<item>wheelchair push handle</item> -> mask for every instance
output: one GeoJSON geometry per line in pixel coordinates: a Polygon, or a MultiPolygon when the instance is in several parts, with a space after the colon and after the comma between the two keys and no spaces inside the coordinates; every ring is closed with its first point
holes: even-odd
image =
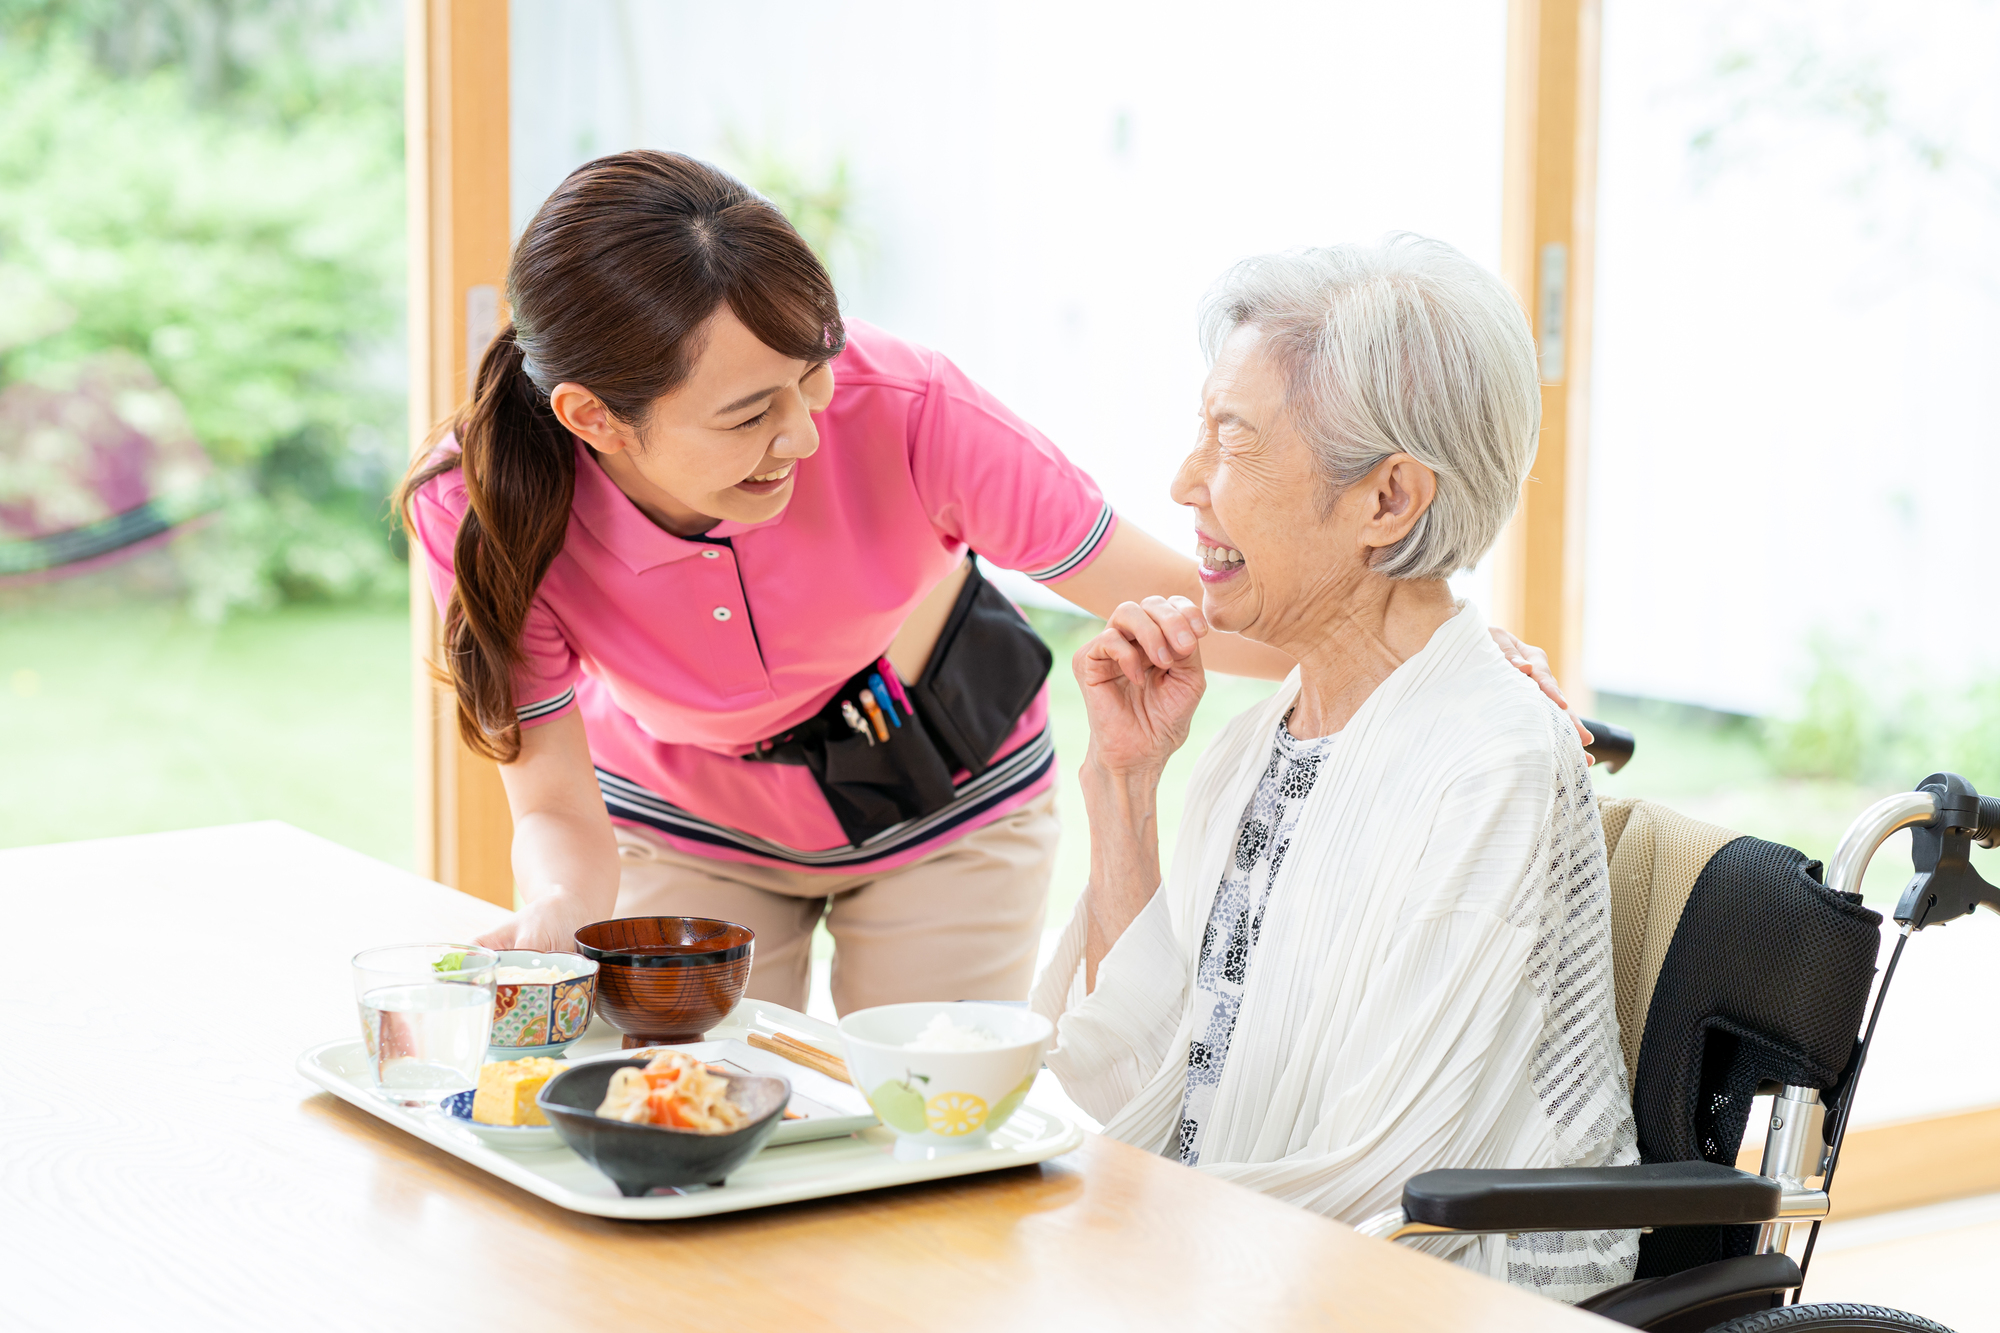
{"type": "Polygon", "coordinates": [[[1979,795],[1968,781],[1954,773],[1933,773],[1917,786],[1915,796],[1928,797],[1932,808],[1922,817],[1911,821],[1913,875],[1894,911],[1894,919],[1913,931],[1966,916],[1981,906],[2000,912],[2000,888],[1986,882],[1972,866],[1968,855],[1973,842],[1990,848],[2000,837],[2000,801],[1979,795]]]}
{"type": "Polygon", "coordinates": [[[1942,834],[1959,834],[1990,848],[2000,836],[2000,799],[1980,796],[1968,781],[1957,774],[1942,772],[1930,775],[1918,785],[1917,791],[1931,795],[1934,802],[1934,814],[1921,826],[1942,834]]]}
{"type": "Polygon", "coordinates": [[[1584,749],[1608,772],[1617,773],[1633,757],[1636,747],[1636,736],[1629,730],[1607,723],[1585,718],[1582,723],[1593,735],[1594,741],[1584,749]]]}
{"type": "Polygon", "coordinates": [[[1982,847],[1990,849],[2000,844],[2000,798],[1983,796],[1979,798],[1977,826],[1971,832],[1971,839],[1982,847]]]}

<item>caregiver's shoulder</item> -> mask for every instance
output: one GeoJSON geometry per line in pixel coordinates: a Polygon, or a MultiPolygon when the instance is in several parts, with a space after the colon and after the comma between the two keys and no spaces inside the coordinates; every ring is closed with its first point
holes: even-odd
{"type": "Polygon", "coordinates": [[[905,340],[863,320],[848,318],[843,321],[846,337],[845,347],[832,364],[838,385],[842,388],[872,387],[899,391],[920,396],[925,394],[943,357],[928,347],[905,340]]]}
{"type": "Polygon", "coordinates": [[[924,399],[1003,418],[1011,428],[1020,426],[1011,413],[949,357],[929,347],[902,338],[857,318],[844,320],[847,342],[832,366],[839,389],[832,410],[851,409],[884,393],[894,398],[924,399]],[[875,391],[864,394],[853,393],[858,389],[875,391]]]}

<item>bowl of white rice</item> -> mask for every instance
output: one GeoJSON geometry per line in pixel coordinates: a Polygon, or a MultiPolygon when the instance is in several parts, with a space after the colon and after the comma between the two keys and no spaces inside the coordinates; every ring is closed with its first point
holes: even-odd
{"type": "Polygon", "coordinates": [[[877,1007],[848,1014],[840,1023],[850,1077],[879,1117],[907,1145],[925,1148],[983,1147],[1019,1106],[1033,1084],[1054,1029],[1047,1019],[1025,1009],[973,1002],[921,1002],[877,1007]]]}

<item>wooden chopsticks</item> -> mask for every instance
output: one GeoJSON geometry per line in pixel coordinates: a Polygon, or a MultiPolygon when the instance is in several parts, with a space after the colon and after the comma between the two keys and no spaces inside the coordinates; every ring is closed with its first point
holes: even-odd
{"type": "Polygon", "coordinates": [[[747,1042],[755,1048],[773,1053],[845,1083],[851,1083],[850,1075],[843,1059],[781,1033],[768,1036],[762,1033],[753,1032],[747,1035],[747,1042]]]}

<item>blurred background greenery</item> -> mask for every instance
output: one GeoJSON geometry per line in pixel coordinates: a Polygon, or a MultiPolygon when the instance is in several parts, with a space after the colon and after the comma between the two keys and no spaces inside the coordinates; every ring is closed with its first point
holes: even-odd
{"type": "MultiPolygon", "coordinates": [[[[285,818],[402,864],[411,858],[405,562],[385,501],[404,459],[402,71],[398,6],[333,0],[0,0],[0,405],[67,390],[89,367],[116,364],[169,392],[209,462],[204,521],[109,567],[0,587],[0,844],[11,845],[267,817],[285,818]]],[[[51,465],[87,472],[93,460],[46,457],[78,441],[23,438],[24,423],[1,408],[0,507],[46,481],[51,465]]]]}
{"type": "Polygon", "coordinates": [[[171,571],[192,613],[207,621],[291,603],[401,596],[403,566],[383,502],[404,458],[403,191],[400,56],[394,10],[323,0],[0,0],[0,294],[0,386],[55,384],[107,355],[136,359],[176,397],[213,467],[214,515],[201,531],[173,544],[171,571]]]}
{"type": "MultiPolygon", "coordinates": [[[[0,580],[0,846],[278,817],[400,865],[412,859],[406,556],[384,502],[404,459],[401,29],[395,5],[338,0],[0,0],[0,433],[8,393],[61,393],[93,364],[136,365],[173,396],[209,464],[204,521],[129,559],[53,581],[0,580]]],[[[1699,816],[1829,856],[1841,829],[1868,800],[1937,768],[1957,768],[1985,790],[2000,790],[2000,680],[1969,691],[1928,686],[1948,671],[1872,660],[1867,643],[1826,637],[1788,715],[1763,720],[1657,701],[1601,696],[1596,714],[1639,733],[1639,759],[1599,790],[1656,797],[1699,816]],[[1888,678],[1914,683],[1892,696],[1863,682],[1888,678]]],[[[773,150],[733,138],[732,165],[793,215],[839,275],[869,262],[870,248],[852,225],[847,167],[808,176],[773,150]]],[[[1062,918],[1082,886],[1088,849],[1067,773],[1083,752],[1084,715],[1065,660],[1095,622],[1038,607],[1031,612],[1059,654],[1053,689],[1068,828],[1052,914],[1062,918]]],[[[1192,758],[1227,718],[1269,692],[1263,683],[1217,680],[1169,777],[1161,808],[1169,842],[1192,758]]],[[[34,482],[27,445],[0,434],[0,499],[34,482]]],[[[1881,857],[1870,894],[1892,893],[1901,872],[1881,857]]]]}

